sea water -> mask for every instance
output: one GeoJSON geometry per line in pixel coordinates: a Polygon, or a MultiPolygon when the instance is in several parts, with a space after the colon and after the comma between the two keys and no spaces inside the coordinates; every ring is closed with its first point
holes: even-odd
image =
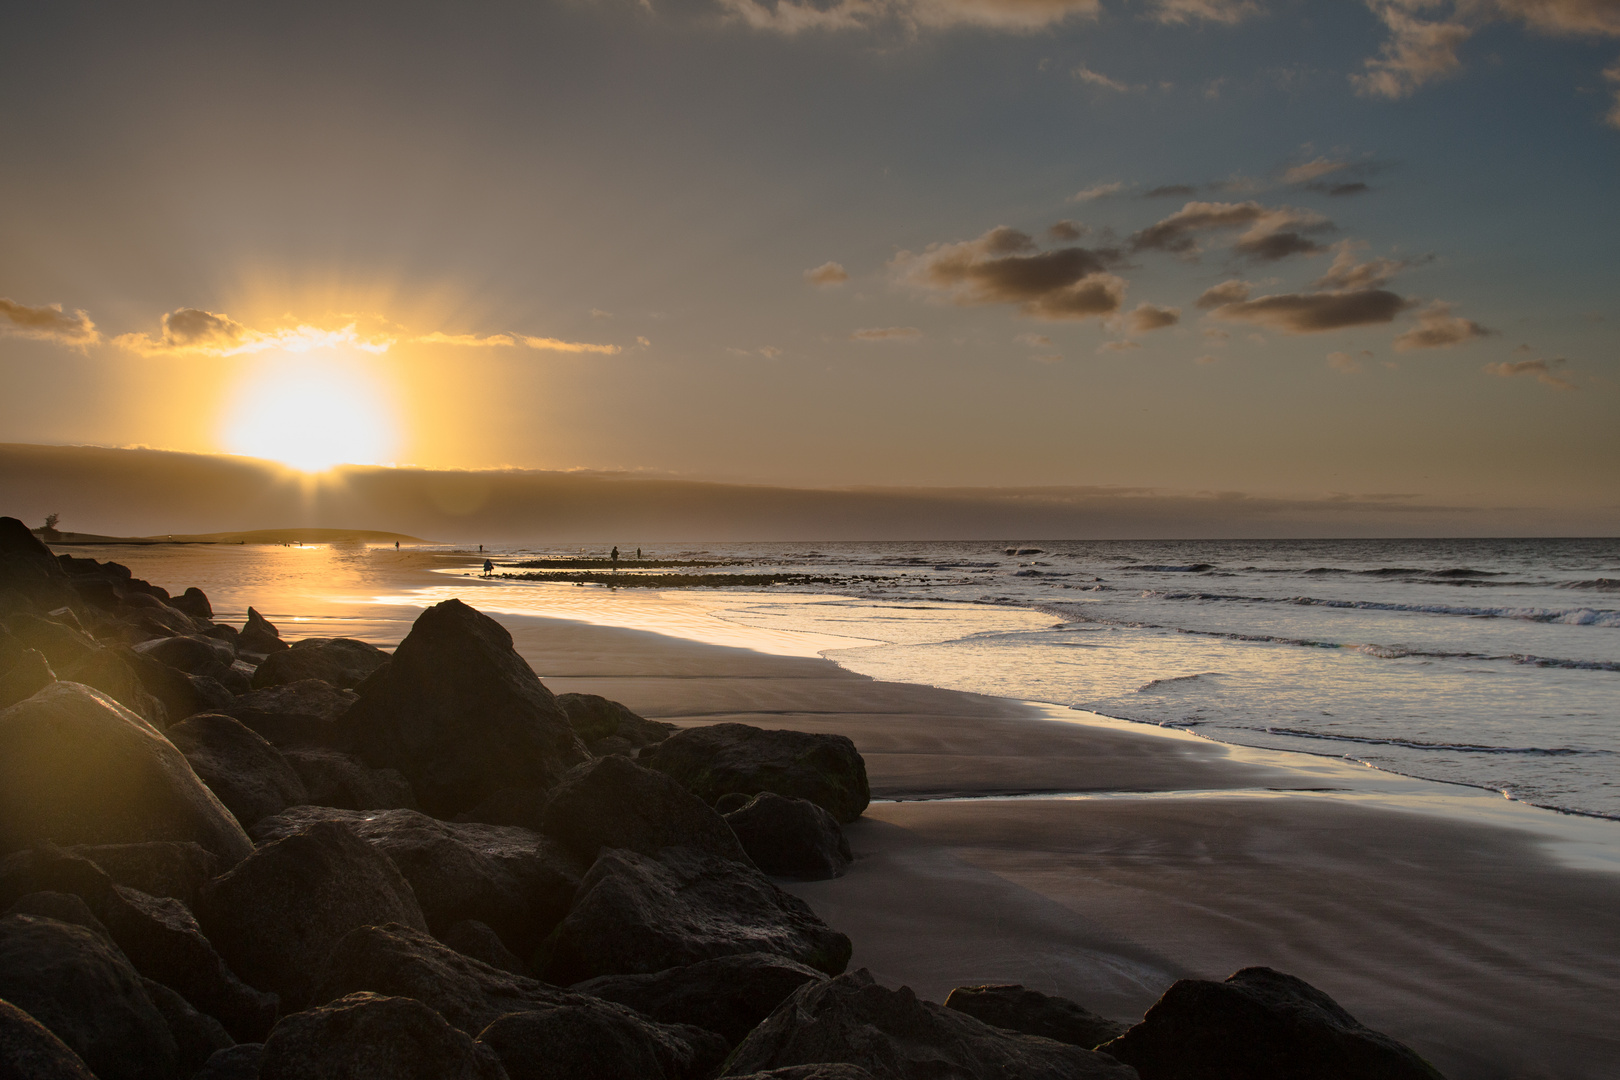
{"type": "MultiPolygon", "coordinates": [[[[851,670],[881,678],[1066,705],[1138,723],[1185,729],[1221,742],[1342,757],[1406,775],[1491,789],[1518,800],[1568,812],[1620,818],[1620,540],[1157,541],[660,545],[646,557],[737,561],[705,572],[808,574],[821,580],[732,594],[714,616],[756,628],[840,636],[855,642],[823,653],[851,670]]],[[[578,555],[579,549],[524,547],[499,552],[503,565],[536,555],[578,555]]]]}

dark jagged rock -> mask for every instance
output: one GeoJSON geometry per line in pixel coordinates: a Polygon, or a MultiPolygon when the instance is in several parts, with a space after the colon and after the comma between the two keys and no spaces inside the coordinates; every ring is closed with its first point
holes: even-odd
{"type": "Polygon", "coordinates": [[[728,1047],[718,1035],[700,1028],[649,1023],[628,1010],[585,999],[570,1005],[512,1013],[497,1019],[480,1033],[478,1042],[491,1048],[500,1057],[511,1080],[587,1080],[591,1078],[645,1078],[649,1080],[706,1080],[725,1058],[728,1047]]]}
{"type": "Polygon", "coordinates": [[[807,799],[829,811],[842,825],[856,820],[869,804],[870,792],[864,762],[851,740],[843,736],[782,730],[768,730],[737,723],[723,723],[679,731],[642,757],[649,766],[668,774],[710,805],[731,792],[751,796],[766,790],[780,795],[807,799]]]}
{"type": "Polygon", "coordinates": [[[833,815],[809,800],[779,796],[771,792],[761,792],[744,805],[724,815],[724,819],[755,863],[764,873],[801,880],[825,880],[840,877],[853,859],[847,840],[833,815]]]}
{"type": "Polygon", "coordinates": [[[696,1025],[719,1033],[731,1046],[738,1043],[792,993],[806,983],[827,978],[821,972],[786,958],[763,953],[749,953],[718,958],[650,974],[606,976],[573,985],[573,991],[624,1004],[660,1022],[696,1025]]]}
{"type": "Polygon", "coordinates": [[[321,680],[305,679],[250,692],[238,698],[222,711],[234,717],[279,748],[324,746],[331,742],[337,731],[336,722],[359,698],[353,691],[339,689],[321,680]]]}
{"type": "Polygon", "coordinates": [[[1441,1074],[1406,1046],[1361,1024],[1324,993],[1300,979],[1263,967],[1248,967],[1222,981],[1178,980],[1148,1011],[1141,1022],[1100,1049],[1135,1067],[1143,1080],[1178,1080],[1184,1076],[1213,1080],[1278,1080],[1306,1076],[1318,1080],[1439,1080],[1441,1074]]]}
{"type": "Polygon", "coordinates": [[[26,895],[44,892],[68,893],[79,897],[94,911],[99,911],[112,892],[113,883],[107,874],[91,861],[49,843],[43,843],[32,849],[16,852],[0,860],[0,906],[8,907],[26,895]]]}
{"type": "Polygon", "coordinates": [[[667,775],[640,766],[621,756],[598,758],[573,768],[555,789],[542,815],[542,829],[588,865],[602,848],[628,849],[649,856],[677,844],[747,864],[749,858],[724,819],[667,775]]]}
{"type": "MultiPolygon", "coordinates": [[[[89,686],[107,695],[161,730],[167,727],[170,717],[169,709],[150,691],[119,649],[102,648],[59,673],[59,678],[89,686]]],[[[188,681],[185,690],[188,702],[196,697],[188,681]]]]}
{"type": "Polygon", "coordinates": [[[25,1011],[6,1001],[0,999],[0,1076],[12,1080],[96,1080],[79,1056],[60,1039],[25,1011]]]}
{"type": "Polygon", "coordinates": [[[821,921],[802,900],[785,892],[750,866],[685,848],[668,848],[655,857],[619,849],[605,849],[582,880],[572,908],[554,935],[549,956],[541,968],[553,982],[568,984],[603,975],[650,973],[729,955],[759,951],[785,956],[831,975],[843,971],[851,954],[851,942],[821,921]]]}
{"type": "Polygon", "coordinates": [[[473,919],[488,925],[513,949],[528,955],[566,913],[584,869],[552,841],[521,828],[443,822],[407,809],[364,813],[306,805],[261,821],[250,835],[263,844],[291,834],[319,820],[344,820],[361,838],[387,856],[409,883],[430,931],[438,935],[462,920],[473,919]]]}
{"type": "Polygon", "coordinates": [[[606,752],[601,747],[603,740],[620,739],[632,749],[663,741],[678,729],[673,724],[644,719],[620,703],[597,695],[574,693],[557,695],[557,702],[564,710],[572,727],[593,753],[599,756],[606,752]]]}
{"type": "Polygon", "coordinates": [[[246,626],[238,635],[237,644],[238,653],[264,656],[287,649],[288,645],[282,640],[278,629],[253,608],[248,607],[246,626]]]}
{"type": "Polygon", "coordinates": [[[225,643],[212,638],[198,635],[178,635],[173,637],[157,638],[134,646],[134,651],[183,672],[194,674],[213,674],[221,665],[228,666],[235,660],[234,651],[225,643]]]}
{"type": "Polygon", "coordinates": [[[234,818],[198,778],[179,751],[144,720],[105,697],[79,684],[57,683],[0,713],[0,853],[11,852],[47,839],[64,845],[126,843],[159,840],[194,841],[219,856],[226,865],[233,865],[251,852],[251,843],[234,818]]]}
{"type": "Polygon", "coordinates": [[[513,975],[530,977],[532,973],[527,964],[507,947],[498,934],[488,925],[477,920],[466,919],[451,925],[437,936],[441,943],[461,954],[513,975]]]}
{"type": "Polygon", "coordinates": [[[206,594],[198,587],[188,587],[182,595],[169,599],[170,606],[195,619],[213,619],[213,610],[206,594]]]}
{"type": "Polygon", "coordinates": [[[210,1057],[201,1069],[190,1080],[258,1080],[264,1054],[263,1043],[238,1043],[232,1047],[218,1051],[210,1057]]]}
{"type": "Polygon", "coordinates": [[[34,649],[21,649],[14,663],[0,673],[0,709],[7,708],[30,697],[35,693],[56,681],[56,676],[44,654],[34,649]]]}
{"type": "Polygon", "coordinates": [[[555,698],[513,648],[510,634],[496,622],[454,599],[425,610],[389,661],[359,687],[360,700],[342,721],[354,750],[372,767],[396,768],[409,779],[424,810],[448,818],[471,808],[502,787],[549,787],[587,755],[555,698]]]}
{"type": "Polygon", "coordinates": [[[473,808],[456,816],[455,821],[517,826],[539,832],[543,829],[543,812],[550,798],[550,792],[542,788],[517,787],[497,790],[473,808]]]}
{"type": "Polygon", "coordinates": [[[1035,1076],[1048,1080],[1136,1080],[1132,1069],[1106,1055],[1046,1039],[997,1028],[936,1004],[918,1000],[908,987],[892,990],[877,985],[865,968],[832,980],[806,984],[787,999],[736,1048],[721,1075],[738,1076],[789,1066],[836,1062],[859,1066],[879,1080],[936,1080],[945,1076],[976,1080],[1024,1080],[1035,1076]]]}
{"type": "Polygon", "coordinates": [[[171,897],[179,900],[189,909],[195,908],[200,888],[220,871],[220,859],[194,842],[157,841],[153,842],[110,845],[86,845],[69,848],[69,853],[89,860],[106,873],[113,883],[135,889],[155,897],[171,897]]]}
{"type": "Polygon", "coordinates": [[[1014,984],[958,986],[946,997],[945,1006],[964,1013],[993,1026],[1023,1032],[1090,1049],[1123,1033],[1128,1025],[1104,1018],[1067,999],[1048,995],[1014,984]]]}
{"type": "Polygon", "coordinates": [[[340,821],[320,821],[286,838],[265,845],[203,889],[197,914],[205,934],[238,974],[253,986],[280,994],[285,1009],[304,1004],[318,969],[341,937],[358,926],[397,922],[425,931],[425,923],[409,885],[390,861],[340,821]]]}
{"type": "Polygon", "coordinates": [[[308,800],[308,791],[296,772],[270,743],[232,717],[219,714],[198,714],[170,727],[165,735],[185,756],[195,772],[246,829],[259,821],[308,800]]]}
{"type": "Polygon", "coordinates": [[[190,1077],[202,1067],[214,1053],[234,1045],[234,1041],[217,1020],[196,1009],[182,996],[162,983],[143,976],[142,983],[149,997],[164,1019],[176,1046],[177,1076],[190,1077]]]}
{"type": "Polygon", "coordinates": [[[0,516],[0,598],[10,594],[15,597],[15,603],[0,603],[0,616],[8,610],[20,610],[25,605],[37,611],[46,611],[79,602],[67,575],[49,549],[18,519],[0,516]]]}
{"type": "Polygon", "coordinates": [[[335,750],[314,748],[288,748],[282,755],[305,786],[310,804],[353,810],[417,809],[417,799],[408,780],[397,770],[385,768],[373,769],[351,756],[335,750]]]}
{"type": "Polygon", "coordinates": [[[102,646],[76,625],[71,626],[57,619],[26,613],[15,613],[6,620],[6,626],[12,635],[23,647],[37,650],[45,656],[54,669],[67,670],[96,653],[102,646]]]}
{"type": "Polygon", "coordinates": [[[170,1080],[176,1069],[177,1049],[165,1019],[149,997],[138,974],[120,952],[93,931],[46,918],[14,914],[0,919],[0,997],[28,1013],[70,1047],[100,1080],[170,1080]]]}
{"type": "Polygon", "coordinates": [[[493,1052],[451,1026],[428,1006],[408,998],[359,993],[319,1008],[285,1017],[264,1044],[258,1077],[262,1080],[308,1080],[317,1076],[354,1080],[506,1080],[507,1075],[493,1052]]]}
{"type": "Polygon", "coordinates": [[[116,646],[112,650],[133,672],[143,687],[163,705],[169,721],[178,721],[200,712],[219,712],[235,701],[233,693],[213,676],[190,674],[171,667],[151,657],[143,655],[126,646],[116,646]]]}
{"type": "Polygon", "coordinates": [[[876,1080],[873,1074],[857,1066],[840,1063],[818,1063],[809,1065],[791,1066],[749,1074],[734,1080],[876,1080]]]}
{"type": "Polygon", "coordinates": [[[59,922],[83,927],[92,931],[109,944],[115,944],[110,933],[92,911],[87,903],[78,894],[52,891],[42,891],[24,895],[11,905],[4,915],[25,915],[53,919],[59,922]]]}
{"type": "Polygon", "coordinates": [[[252,679],[252,688],[259,689],[310,679],[318,679],[339,688],[351,689],[358,685],[388,660],[388,654],[370,643],[348,638],[322,639],[311,638],[296,642],[291,647],[268,656],[258,667],[252,679]]]}

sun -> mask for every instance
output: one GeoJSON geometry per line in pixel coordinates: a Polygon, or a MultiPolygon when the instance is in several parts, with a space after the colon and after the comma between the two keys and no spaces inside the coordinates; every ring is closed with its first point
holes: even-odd
{"type": "Polygon", "coordinates": [[[397,437],[388,398],[378,380],[362,369],[361,362],[323,354],[296,355],[283,353],[266,356],[241,380],[225,419],[223,441],[230,452],[273,460],[307,473],[323,472],[339,464],[377,464],[391,459],[397,437]]]}

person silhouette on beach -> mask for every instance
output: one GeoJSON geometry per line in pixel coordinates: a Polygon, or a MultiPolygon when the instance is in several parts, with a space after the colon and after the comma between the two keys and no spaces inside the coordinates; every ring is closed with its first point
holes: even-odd
{"type": "Polygon", "coordinates": [[[642,560],[642,549],[638,548],[636,554],[636,559],[638,562],[642,560]]]}
{"type": "Polygon", "coordinates": [[[619,550],[615,545],[611,552],[611,560],[613,564],[613,569],[616,571],[620,555],[619,550]]]}
{"type": "Polygon", "coordinates": [[[487,577],[491,576],[494,566],[492,560],[486,559],[483,565],[483,576],[487,578],[487,577]]]}

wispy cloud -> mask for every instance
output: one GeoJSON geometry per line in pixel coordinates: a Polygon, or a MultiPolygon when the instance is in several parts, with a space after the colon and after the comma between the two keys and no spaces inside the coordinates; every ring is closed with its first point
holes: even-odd
{"type": "Polygon", "coordinates": [[[1302,184],[1317,180],[1324,176],[1349,168],[1350,162],[1333,160],[1319,156],[1313,160],[1292,167],[1286,170],[1283,177],[1285,183],[1294,184],[1302,184]]]}
{"type": "Polygon", "coordinates": [[[1117,93],[1128,93],[1132,88],[1126,84],[1094,70],[1082,63],[1071,70],[1071,75],[1081,83],[1117,93]]]}
{"type": "Polygon", "coordinates": [[[1153,6],[1152,17],[1161,23],[1176,24],[1201,21],[1232,25],[1259,14],[1261,6],[1253,0],[1158,0],[1153,6]]]}
{"type": "Polygon", "coordinates": [[[1485,364],[1483,371],[1502,378],[1525,377],[1533,377],[1539,382],[1559,390],[1574,390],[1575,384],[1554,374],[1552,369],[1562,366],[1566,361],[1562,358],[1549,359],[1536,359],[1485,364]]]}
{"type": "Polygon", "coordinates": [[[386,353],[396,342],[395,335],[361,332],[354,320],[338,326],[319,326],[304,323],[268,330],[250,328],[227,315],[194,308],[180,308],[161,317],[159,334],[155,337],[134,331],[114,338],[115,345],[143,356],[174,355],[201,355],[225,357],[276,350],[294,353],[306,353],[317,349],[348,347],[375,354],[386,353]]]}
{"type": "Polygon", "coordinates": [[[1126,318],[1126,324],[1129,330],[1134,333],[1147,332],[1171,326],[1179,322],[1180,310],[1176,308],[1162,307],[1143,301],[1126,318]]]}
{"type": "Polygon", "coordinates": [[[466,347],[512,347],[518,343],[511,334],[498,334],[483,336],[475,334],[449,334],[436,331],[413,339],[416,342],[426,344],[439,344],[466,347]]]}
{"type": "Polygon", "coordinates": [[[903,251],[889,264],[904,284],[960,305],[1016,304],[1023,314],[1045,319],[1082,319],[1115,314],[1122,306],[1127,282],[1107,270],[1121,260],[1117,250],[1068,247],[1040,251],[1030,235],[1001,225],[970,241],[931,245],[920,254],[903,251]]]}
{"type": "Polygon", "coordinates": [[[1085,202],[1108,197],[1118,194],[1127,186],[1121,182],[1110,182],[1097,184],[1082,190],[1069,197],[1070,202],[1085,202]]]}
{"type": "Polygon", "coordinates": [[[1353,289],[1376,288],[1385,285],[1398,273],[1427,259],[1406,259],[1398,260],[1380,257],[1358,262],[1358,253],[1367,245],[1354,241],[1343,241],[1334,245],[1335,257],[1327,271],[1314,283],[1318,289],[1353,289]]]}
{"type": "Polygon", "coordinates": [[[1364,350],[1355,355],[1342,351],[1331,352],[1327,358],[1327,363],[1330,368],[1345,374],[1361,373],[1364,369],[1362,361],[1373,356],[1372,352],[1364,350]]]}
{"type": "Polygon", "coordinates": [[[1105,342],[1098,347],[1097,352],[1126,352],[1141,348],[1140,343],[1132,340],[1114,340],[1105,342]]]}
{"type": "Polygon", "coordinates": [[[83,309],[67,313],[60,304],[30,306],[0,297],[0,332],[72,346],[83,346],[99,343],[100,335],[94,323],[83,309]]]}
{"type": "Polygon", "coordinates": [[[517,339],[525,346],[531,349],[568,353],[613,355],[621,352],[621,347],[613,344],[601,344],[569,341],[548,337],[522,336],[517,339]]]}
{"type": "Polygon", "coordinates": [[[821,265],[804,271],[803,276],[805,280],[819,287],[830,287],[840,285],[849,280],[849,275],[843,266],[836,262],[830,261],[821,265]]]}
{"type": "Polygon", "coordinates": [[[1016,33],[1034,32],[1070,19],[1095,19],[1102,9],[1101,0],[838,0],[822,6],[806,0],[716,0],[724,14],[755,29],[790,35],[806,32],[870,30],[892,27],[907,30],[971,26],[1016,33]]]}
{"type": "Polygon", "coordinates": [[[872,342],[881,341],[895,341],[914,340],[922,337],[922,332],[919,328],[906,326],[893,326],[889,327],[857,329],[850,335],[852,340],[872,342]]]}
{"type": "Polygon", "coordinates": [[[1265,207],[1256,201],[1241,203],[1189,202],[1180,210],[1131,237],[1133,250],[1155,249],[1190,256],[1199,254],[1198,234],[1227,228],[1244,228],[1232,246],[1234,251],[1261,261],[1275,261],[1296,254],[1313,254],[1326,249],[1305,234],[1333,229],[1331,221],[1316,212],[1288,207],[1265,207]]]}
{"type": "Polygon", "coordinates": [[[1420,314],[1418,326],[1398,336],[1393,343],[1396,351],[1408,351],[1417,349],[1451,347],[1493,333],[1474,321],[1451,315],[1451,305],[1437,300],[1420,314]]]}
{"type": "Polygon", "coordinates": [[[1410,302],[1396,294],[1383,289],[1363,289],[1281,294],[1248,299],[1249,287],[1241,282],[1228,282],[1208,290],[1199,298],[1198,305],[1217,319],[1249,323],[1296,334],[1321,332],[1357,326],[1391,322],[1410,302]]]}

